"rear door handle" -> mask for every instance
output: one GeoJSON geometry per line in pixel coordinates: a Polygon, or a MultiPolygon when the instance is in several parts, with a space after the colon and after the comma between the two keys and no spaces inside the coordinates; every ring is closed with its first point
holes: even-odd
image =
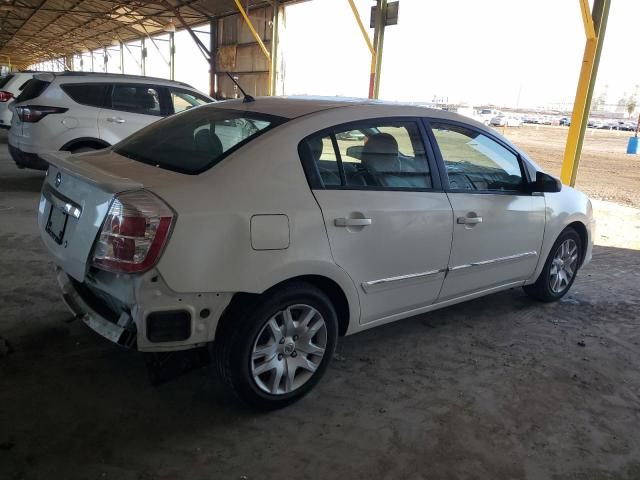
{"type": "Polygon", "coordinates": [[[459,224],[463,224],[472,225],[482,223],[483,220],[482,217],[458,217],[457,219],[457,223],[459,224]]]}
{"type": "Polygon", "coordinates": [[[334,225],[337,227],[363,226],[368,226],[372,224],[372,218],[336,218],[334,221],[334,225]]]}
{"type": "Polygon", "coordinates": [[[116,123],[120,124],[125,123],[125,119],[124,119],[120,117],[108,117],[107,120],[108,121],[112,123],[116,123]]]}

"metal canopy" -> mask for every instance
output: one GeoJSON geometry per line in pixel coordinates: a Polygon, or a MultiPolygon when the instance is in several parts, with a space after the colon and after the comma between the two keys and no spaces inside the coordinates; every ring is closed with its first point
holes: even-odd
{"type": "MultiPolygon", "coordinates": [[[[127,42],[182,27],[182,21],[176,17],[176,10],[186,25],[195,26],[208,22],[211,18],[236,13],[238,9],[234,0],[174,0],[146,2],[142,1],[121,2],[102,0],[11,0],[0,2],[0,55],[10,57],[12,64],[24,67],[45,60],[110,46],[119,42],[127,42]]],[[[243,7],[250,8],[271,5],[267,0],[242,0],[243,7]]]]}

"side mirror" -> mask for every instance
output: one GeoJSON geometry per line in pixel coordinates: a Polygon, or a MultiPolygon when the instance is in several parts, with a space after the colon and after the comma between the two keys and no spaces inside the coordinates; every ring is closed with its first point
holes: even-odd
{"type": "Polygon", "coordinates": [[[560,192],[562,188],[562,184],[560,180],[548,174],[543,172],[537,171],[535,181],[530,184],[530,188],[532,192],[553,193],[560,192]]]}

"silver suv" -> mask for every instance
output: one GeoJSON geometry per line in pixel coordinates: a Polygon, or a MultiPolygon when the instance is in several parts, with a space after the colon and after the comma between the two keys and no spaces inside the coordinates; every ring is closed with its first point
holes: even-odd
{"type": "Polygon", "coordinates": [[[44,151],[61,150],[70,151],[74,153],[105,148],[161,118],[214,100],[185,83],[162,79],[130,75],[76,72],[35,74],[26,84],[10,108],[14,112],[9,135],[9,150],[18,168],[47,169],[47,163],[40,157],[44,151]]]}

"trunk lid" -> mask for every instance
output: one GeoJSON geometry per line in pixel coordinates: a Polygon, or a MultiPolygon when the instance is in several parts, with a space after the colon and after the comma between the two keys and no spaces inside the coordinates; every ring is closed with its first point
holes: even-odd
{"type": "Polygon", "coordinates": [[[100,168],[94,163],[85,162],[84,155],[71,155],[67,152],[43,153],[42,157],[50,164],[49,170],[44,182],[38,210],[38,224],[43,241],[53,256],[55,263],[65,270],[69,275],[82,283],[89,265],[93,245],[115,194],[125,191],[142,189],[143,184],[139,182],[100,168]]]}

